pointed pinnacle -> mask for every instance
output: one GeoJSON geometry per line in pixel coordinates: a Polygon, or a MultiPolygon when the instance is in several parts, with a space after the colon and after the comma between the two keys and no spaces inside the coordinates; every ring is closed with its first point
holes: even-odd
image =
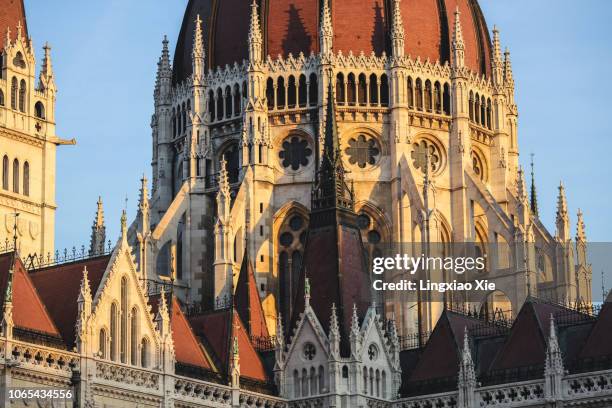
{"type": "Polygon", "coordinates": [[[464,43],[460,18],[461,13],[458,6],[457,7],[455,13],[455,18],[453,34],[453,47],[456,49],[464,49],[464,43]]]}

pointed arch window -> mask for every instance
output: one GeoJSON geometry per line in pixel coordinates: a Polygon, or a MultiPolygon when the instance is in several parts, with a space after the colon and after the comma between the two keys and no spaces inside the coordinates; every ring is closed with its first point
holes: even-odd
{"type": "Polygon", "coordinates": [[[356,83],[355,76],[352,72],[348,75],[347,84],[347,96],[349,105],[353,106],[356,102],[356,83]]]}
{"type": "Polygon", "coordinates": [[[378,79],[376,75],[371,73],[369,83],[369,103],[372,105],[378,105],[379,103],[379,96],[378,79]]]}
{"type": "Polygon", "coordinates": [[[285,99],[286,94],[285,81],[283,77],[279,77],[278,79],[276,93],[277,91],[277,99],[276,97],[277,104],[277,108],[280,109],[284,109],[285,107],[285,99]]]}
{"type": "Polygon", "coordinates": [[[140,360],[141,362],[141,366],[144,368],[148,368],[150,365],[149,357],[150,351],[149,342],[148,340],[145,336],[141,341],[141,356],[140,360]]]}
{"type": "Polygon", "coordinates": [[[417,110],[423,110],[423,97],[422,82],[420,78],[416,78],[416,106],[417,110]]]}
{"type": "Polygon", "coordinates": [[[13,164],[13,192],[15,193],[19,193],[19,185],[20,167],[18,159],[14,159],[13,164]]]}
{"type": "Polygon", "coordinates": [[[240,88],[238,84],[234,84],[233,99],[234,103],[233,110],[233,115],[236,116],[240,114],[241,113],[241,109],[242,99],[240,88]]]}
{"type": "Polygon", "coordinates": [[[225,91],[224,102],[225,100],[225,118],[229,118],[228,119],[232,117],[232,92],[230,86],[226,86],[225,91]]]}
{"type": "Polygon", "coordinates": [[[9,189],[9,160],[8,156],[5,155],[3,158],[2,165],[2,187],[5,191],[9,189]]]}
{"type": "Polygon", "coordinates": [[[287,93],[288,97],[288,109],[292,109],[296,107],[296,81],[294,76],[290,75],[288,79],[287,93]]]}
{"type": "Polygon", "coordinates": [[[30,166],[27,160],[24,164],[23,171],[23,193],[25,196],[29,196],[30,194],[29,186],[30,182],[30,166]]]}
{"type": "Polygon", "coordinates": [[[299,107],[305,107],[307,104],[307,99],[308,95],[307,88],[306,79],[305,75],[300,75],[299,79],[298,98],[299,107]]]}
{"type": "Polygon", "coordinates": [[[275,108],[275,97],[274,86],[274,82],[272,78],[268,78],[266,84],[266,96],[268,109],[271,110],[275,108]]]}
{"type": "Polygon", "coordinates": [[[22,79],[20,82],[19,91],[19,109],[22,113],[26,111],[26,84],[25,80],[22,79]]]}
{"type": "Polygon", "coordinates": [[[100,329],[99,336],[99,357],[103,359],[107,359],[106,350],[106,341],[107,343],[106,336],[107,338],[105,329],[100,329]]]}
{"type": "Polygon", "coordinates": [[[389,86],[388,79],[386,74],[382,74],[384,75],[381,75],[380,94],[381,105],[386,107],[389,103],[389,86]]]}
{"type": "Polygon", "coordinates": [[[117,360],[117,312],[118,314],[116,303],[112,303],[110,311],[110,358],[113,362],[117,360]]]}
{"type": "Polygon", "coordinates": [[[411,77],[408,77],[408,89],[407,94],[408,104],[409,108],[413,108],[414,103],[413,92],[413,82],[411,77]]]}
{"type": "Polygon", "coordinates": [[[4,94],[2,90],[0,90],[0,106],[4,106],[5,105],[4,94]]]}
{"type": "Polygon", "coordinates": [[[120,309],[120,357],[122,363],[127,363],[127,320],[128,316],[127,307],[127,278],[123,277],[121,280],[120,298],[121,300],[120,309]]]}
{"type": "Polygon", "coordinates": [[[15,110],[17,109],[18,101],[18,81],[16,77],[13,77],[11,83],[11,107],[14,111],[15,110]]]}
{"type": "Polygon", "coordinates": [[[336,100],[338,104],[344,104],[345,102],[345,85],[344,76],[342,73],[338,73],[336,80],[336,87],[335,91],[336,95],[336,100]]]}
{"type": "Polygon", "coordinates": [[[318,103],[318,80],[317,76],[314,73],[310,75],[309,88],[309,98],[310,106],[316,106],[318,103]]]}
{"type": "Polygon", "coordinates": [[[130,326],[130,342],[131,346],[130,349],[131,365],[138,365],[138,340],[137,336],[138,330],[138,315],[137,310],[134,306],[131,311],[130,326]]]}

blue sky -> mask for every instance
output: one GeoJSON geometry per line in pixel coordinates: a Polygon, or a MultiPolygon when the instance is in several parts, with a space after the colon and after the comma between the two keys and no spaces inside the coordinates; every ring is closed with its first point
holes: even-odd
{"type": "MultiPolygon", "coordinates": [[[[110,0],[99,2],[76,0],[26,0],[29,29],[40,60],[43,43],[48,40],[53,47],[53,63],[59,90],[56,116],[58,133],[63,138],[77,138],[77,147],[59,147],[57,177],[57,248],[87,245],[98,195],[104,200],[108,237],[114,241],[118,237],[120,213],[128,197],[127,207],[130,218],[134,217],[140,177],[144,172],[149,176],[151,152],[150,120],[153,109],[152,97],[157,59],[160,53],[162,36],[167,33],[173,49],[187,0],[110,0]]],[[[612,42],[608,30],[612,15],[612,2],[605,0],[480,0],[490,30],[495,23],[501,30],[502,45],[510,48],[517,87],[517,101],[519,108],[519,138],[522,165],[528,166],[530,153],[536,154],[536,173],[541,220],[554,231],[557,189],[560,179],[566,184],[573,229],[578,207],[584,210],[588,238],[592,241],[612,241],[612,219],[610,215],[612,130],[607,97],[611,95],[612,42]]]]}

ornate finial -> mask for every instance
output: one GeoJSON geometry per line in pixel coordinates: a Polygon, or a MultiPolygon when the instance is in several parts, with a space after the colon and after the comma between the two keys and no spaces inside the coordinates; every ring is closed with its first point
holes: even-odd
{"type": "Polygon", "coordinates": [[[527,195],[526,184],[524,174],[522,167],[519,167],[518,171],[517,180],[517,197],[521,202],[525,202],[527,199],[527,195]]]}
{"type": "Polygon", "coordinates": [[[464,66],[464,58],[465,44],[463,38],[461,23],[460,18],[460,13],[458,5],[455,12],[455,19],[452,39],[453,61],[453,66],[456,68],[460,68],[464,66]]]}
{"type": "Polygon", "coordinates": [[[391,37],[393,46],[393,57],[400,57],[404,55],[404,29],[401,12],[400,4],[401,0],[393,0],[393,18],[392,22],[391,37]]]}
{"type": "Polygon", "coordinates": [[[251,11],[249,32],[248,36],[249,52],[249,59],[251,63],[261,62],[262,56],[262,36],[260,24],[258,8],[256,0],[253,0],[251,6],[251,11]]]}
{"type": "Polygon", "coordinates": [[[570,238],[568,209],[566,196],[565,189],[562,182],[560,182],[558,196],[557,201],[556,224],[556,237],[563,242],[567,242],[570,238]]]}
{"type": "Polygon", "coordinates": [[[43,47],[44,53],[43,61],[41,69],[41,75],[42,75],[48,78],[53,76],[52,62],[51,57],[51,47],[48,42],[46,42],[43,47]]]}
{"type": "Polygon", "coordinates": [[[561,218],[566,218],[568,213],[567,202],[567,200],[564,186],[562,181],[561,181],[558,188],[559,192],[558,194],[557,205],[557,217],[558,221],[561,218]]]}
{"type": "Polygon", "coordinates": [[[329,0],[323,0],[323,5],[321,13],[320,31],[319,35],[320,41],[320,50],[321,54],[326,55],[331,54],[333,49],[333,27],[331,15],[331,11],[329,5],[329,0]]]}
{"type": "Polygon", "coordinates": [[[122,212],[121,221],[121,229],[122,239],[126,240],[127,242],[127,216],[125,208],[122,212]]]}
{"type": "Polygon", "coordinates": [[[563,375],[564,372],[562,355],[556,331],[556,326],[554,318],[551,312],[550,319],[550,329],[548,338],[545,362],[545,376],[549,377],[557,375],[563,375]]]}
{"type": "Polygon", "coordinates": [[[23,28],[21,20],[19,20],[17,24],[17,39],[23,39],[23,28]]]}
{"type": "Polygon", "coordinates": [[[308,306],[310,305],[311,289],[310,282],[309,278],[305,278],[304,285],[304,291],[305,305],[308,306]]]}
{"type": "Polygon", "coordinates": [[[513,77],[512,65],[511,63],[510,52],[507,47],[505,50],[504,57],[504,79],[506,83],[510,86],[512,86],[514,82],[513,77]]]}
{"type": "Polygon", "coordinates": [[[224,193],[227,196],[229,196],[230,186],[229,177],[227,169],[227,163],[224,157],[223,157],[220,162],[219,183],[219,191],[224,193]]]}
{"type": "Polygon", "coordinates": [[[339,334],[339,324],[337,315],[337,311],[335,303],[336,302],[332,303],[332,304],[330,320],[330,325],[329,323],[330,328],[330,332],[339,334]]]}
{"type": "Polygon", "coordinates": [[[92,256],[103,253],[106,239],[106,231],[104,218],[104,214],[103,203],[100,195],[97,202],[97,208],[95,217],[93,222],[91,235],[90,242],[89,255],[92,256]]]}
{"type": "Polygon", "coordinates": [[[360,329],[359,324],[359,320],[357,312],[357,308],[356,304],[353,304],[353,307],[351,321],[351,335],[356,335],[358,334],[360,329]]]}
{"type": "Polygon", "coordinates": [[[536,188],[535,182],[534,163],[534,155],[532,152],[531,157],[531,186],[530,197],[531,211],[534,216],[539,217],[536,188]]]}
{"type": "Polygon", "coordinates": [[[586,237],[585,226],[583,217],[583,213],[580,208],[579,210],[578,208],[577,219],[577,226],[576,237],[576,241],[585,242],[586,242],[586,237]]]}
{"type": "Polygon", "coordinates": [[[141,179],[141,186],[139,200],[139,209],[141,212],[144,211],[149,208],[148,191],[148,182],[147,178],[143,173],[143,175],[141,179]]]}
{"type": "Polygon", "coordinates": [[[203,37],[202,30],[202,21],[198,13],[195,23],[194,35],[192,51],[192,70],[195,82],[201,81],[204,77],[205,63],[205,54],[203,37]]]}
{"type": "Polygon", "coordinates": [[[81,302],[91,301],[91,294],[90,283],[88,277],[88,273],[87,266],[85,266],[83,270],[83,274],[81,283],[80,287],[80,291],[78,301],[81,302]]]}

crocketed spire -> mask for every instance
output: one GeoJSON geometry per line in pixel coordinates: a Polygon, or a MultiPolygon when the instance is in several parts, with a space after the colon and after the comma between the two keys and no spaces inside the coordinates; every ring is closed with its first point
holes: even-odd
{"type": "Polygon", "coordinates": [[[460,17],[461,14],[458,7],[457,7],[455,11],[455,17],[453,33],[452,38],[452,43],[453,59],[452,63],[454,68],[460,68],[464,67],[465,63],[465,45],[463,37],[463,34],[460,17]]]}

